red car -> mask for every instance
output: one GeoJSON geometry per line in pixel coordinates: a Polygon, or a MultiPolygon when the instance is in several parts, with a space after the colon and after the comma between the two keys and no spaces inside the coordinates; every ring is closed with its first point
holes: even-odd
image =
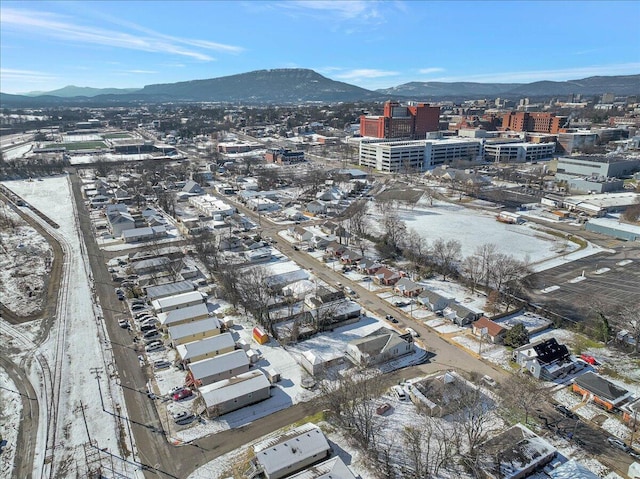
{"type": "Polygon", "coordinates": [[[185,388],[173,394],[173,399],[174,401],[178,401],[184,399],[193,395],[193,393],[190,389],[186,388],[185,388]]]}

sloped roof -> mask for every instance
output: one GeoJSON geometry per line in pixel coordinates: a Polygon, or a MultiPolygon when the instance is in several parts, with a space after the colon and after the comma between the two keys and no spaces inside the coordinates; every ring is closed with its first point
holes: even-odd
{"type": "Polygon", "coordinates": [[[542,364],[549,364],[569,358],[570,354],[566,345],[562,344],[559,344],[555,338],[550,338],[550,339],[532,346],[537,355],[538,361],[542,364]]]}
{"type": "Polygon", "coordinates": [[[399,334],[394,331],[384,327],[382,327],[362,338],[357,339],[350,342],[364,354],[371,356],[375,356],[381,354],[397,345],[406,344],[406,342],[399,334]]]}
{"type": "Polygon", "coordinates": [[[574,379],[575,383],[599,397],[605,399],[612,401],[618,400],[629,394],[628,390],[621,388],[599,375],[590,371],[574,379]]]}
{"type": "Polygon", "coordinates": [[[483,328],[487,328],[487,332],[490,336],[494,337],[498,336],[506,331],[506,329],[483,315],[481,318],[474,322],[472,326],[479,329],[483,328]]]}

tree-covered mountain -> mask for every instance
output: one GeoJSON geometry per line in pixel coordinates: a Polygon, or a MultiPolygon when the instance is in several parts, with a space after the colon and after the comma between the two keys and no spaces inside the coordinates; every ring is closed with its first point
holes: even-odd
{"type": "Polygon", "coordinates": [[[148,85],[138,92],[141,95],[153,96],[162,95],[185,101],[206,101],[268,103],[293,103],[311,101],[333,102],[338,101],[354,101],[378,98],[381,94],[342,82],[334,81],[308,69],[274,69],[256,71],[211,79],[165,84],[148,85]]]}
{"type": "Polygon", "coordinates": [[[80,97],[94,97],[99,95],[122,94],[128,94],[140,90],[140,88],[103,88],[81,87],[69,85],[59,89],[50,91],[36,91],[25,93],[24,96],[53,96],[65,98],[80,97]]]}
{"type": "Polygon", "coordinates": [[[541,81],[523,84],[517,83],[430,82],[412,82],[389,88],[377,90],[379,93],[407,97],[431,99],[448,98],[465,98],[469,99],[491,97],[546,97],[575,94],[590,95],[600,95],[604,93],[610,93],[623,96],[640,94],[640,75],[627,75],[623,76],[597,76],[581,79],[558,82],[550,81],[541,81]]]}
{"type": "Polygon", "coordinates": [[[209,102],[259,104],[293,104],[307,102],[322,102],[326,103],[399,99],[409,99],[421,101],[432,101],[442,99],[453,99],[457,100],[500,97],[507,98],[537,97],[544,98],[574,94],[595,95],[610,93],[617,95],[640,95],[640,75],[612,76],[600,76],[561,82],[544,81],[525,84],[512,83],[430,82],[412,82],[391,88],[373,91],[346,83],[332,80],[308,69],[276,69],[257,71],[210,79],[161,84],[148,85],[141,89],[106,89],[78,88],[84,95],[67,97],[78,87],[68,87],[50,92],[46,95],[33,97],[22,95],[0,94],[0,107],[38,107],[68,105],[94,107],[169,102],[209,102]],[[99,90],[103,93],[91,96],[99,90]]]}

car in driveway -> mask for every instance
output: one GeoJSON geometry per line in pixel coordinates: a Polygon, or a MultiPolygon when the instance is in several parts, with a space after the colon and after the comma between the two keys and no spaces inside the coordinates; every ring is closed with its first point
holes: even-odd
{"type": "Polygon", "coordinates": [[[156,325],[152,323],[151,324],[147,324],[141,325],[140,330],[143,332],[148,332],[156,329],[156,325]]]}
{"type": "Polygon", "coordinates": [[[159,350],[164,349],[164,345],[162,341],[158,340],[154,340],[145,346],[145,351],[148,352],[158,351],[159,350]]]}
{"type": "Polygon", "coordinates": [[[494,379],[487,375],[484,375],[480,380],[488,386],[495,388],[497,385],[496,381],[494,379]]]}
{"type": "Polygon", "coordinates": [[[178,411],[180,412],[176,412],[172,413],[172,417],[175,423],[178,424],[185,423],[190,421],[194,419],[194,414],[189,411],[178,411]]]}
{"type": "Polygon", "coordinates": [[[397,300],[393,302],[394,306],[401,308],[400,307],[410,306],[410,302],[408,301],[401,300],[397,300]]]}
{"type": "Polygon", "coordinates": [[[566,407],[564,405],[558,404],[554,406],[555,410],[566,417],[572,419],[578,419],[578,416],[566,407]]]}
{"type": "Polygon", "coordinates": [[[147,309],[147,306],[140,304],[135,304],[131,306],[132,313],[133,312],[140,312],[147,309]]]}
{"type": "Polygon", "coordinates": [[[187,398],[192,396],[193,392],[189,389],[188,388],[184,388],[179,391],[174,393],[172,397],[173,401],[179,401],[187,398]]]}
{"type": "Polygon", "coordinates": [[[161,335],[158,333],[155,334],[149,337],[143,339],[145,345],[149,345],[161,339],[161,335]]]}
{"type": "Polygon", "coordinates": [[[419,333],[416,332],[413,328],[409,327],[408,327],[404,329],[406,330],[405,331],[411,335],[411,336],[415,338],[420,337],[419,333]]]}
{"type": "Polygon", "coordinates": [[[631,449],[625,442],[620,439],[616,437],[608,437],[607,440],[610,446],[628,453],[632,450],[631,449]]]}

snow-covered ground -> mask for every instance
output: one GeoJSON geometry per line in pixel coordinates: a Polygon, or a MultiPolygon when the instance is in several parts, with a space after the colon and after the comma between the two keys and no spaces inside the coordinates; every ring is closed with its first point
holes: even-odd
{"type": "Polygon", "coordinates": [[[22,403],[19,391],[14,383],[6,372],[0,368],[0,436],[5,443],[0,445],[0,477],[11,477],[15,459],[17,452],[16,448],[18,433],[18,427],[22,410],[22,403]]]}
{"type": "Polygon", "coordinates": [[[430,242],[438,238],[442,238],[448,240],[455,239],[461,242],[463,256],[472,255],[478,247],[488,243],[496,244],[501,252],[508,253],[521,260],[528,259],[532,262],[536,262],[556,256],[560,253],[578,247],[568,242],[536,230],[526,225],[510,225],[496,221],[494,212],[485,212],[448,203],[434,201],[434,207],[422,206],[409,210],[402,209],[398,210],[398,215],[405,223],[408,229],[413,229],[430,242]]]}
{"type": "MultiPolygon", "coordinates": [[[[27,358],[29,378],[37,392],[40,409],[39,425],[35,450],[34,476],[48,475],[48,470],[62,477],[85,462],[83,446],[88,443],[87,428],[95,446],[108,451],[118,457],[130,458],[133,438],[128,437],[126,426],[114,416],[115,411],[126,418],[127,414],[120,387],[118,386],[111,348],[96,300],[83,241],[77,226],[75,207],[71,194],[69,181],[66,176],[48,178],[40,182],[15,181],[2,183],[60,225],[58,230],[48,230],[61,243],[65,252],[64,276],[58,303],[59,312],[45,341],[34,351],[29,339],[38,335],[42,322],[32,322],[26,328],[31,329],[33,336],[20,336],[25,328],[16,328],[3,324],[3,330],[21,350],[21,356],[27,358]],[[119,440],[121,433],[125,439],[127,450],[122,450],[119,440]],[[80,408],[84,408],[85,426],[80,408]],[[101,405],[101,394],[104,401],[104,411],[101,405]]],[[[116,460],[112,463],[117,472],[132,474],[132,467],[123,461],[116,460]]]]}
{"type": "Polygon", "coordinates": [[[0,229],[0,292],[2,303],[19,316],[27,316],[38,311],[42,308],[46,293],[45,289],[47,276],[50,271],[53,257],[53,251],[47,240],[10,208],[2,203],[2,214],[6,225],[0,229]],[[9,226],[8,222],[15,224],[13,228],[9,226]]]}

